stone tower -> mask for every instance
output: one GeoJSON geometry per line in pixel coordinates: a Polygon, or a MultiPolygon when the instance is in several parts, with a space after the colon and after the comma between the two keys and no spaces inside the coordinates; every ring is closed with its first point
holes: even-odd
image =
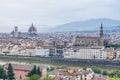
{"type": "Polygon", "coordinates": [[[14,30],[10,33],[11,37],[18,37],[18,28],[19,27],[15,26],[14,30]]]}
{"type": "Polygon", "coordinates": [[[104,46],[104,35],[103,28],[103,24],[101,24],[100,31],[100,35],[99,42],[99,46],[104,46]]]}
{"type": "Polygon", "coordinates": [[[104,36],[103,29],[103,25],[101,23],[100,32],[100,38],[103,38],[104,36]]]}
{"type": "Polygon", "coordinates": [[[15,26],[15,31],[14,29],[15,35],[15,37],[18,37],[18,28],[19,27],[15,26]]]}

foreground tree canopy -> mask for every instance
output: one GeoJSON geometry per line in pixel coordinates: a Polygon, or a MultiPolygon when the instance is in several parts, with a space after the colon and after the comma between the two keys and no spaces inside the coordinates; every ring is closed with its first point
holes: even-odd
{"type": "Polygon", "coordinates": [[[39,66],[38,68],[34,65],[33,69],[28,73],[28,77],[30,77],[36,74],[37,75],[41,76],[41,72],[39,66]]]}
{"type": "Polygon", "coordinates": [[[4,67],[0,65],[0,79],[1,79],[5,80],[7,77],[7,76],[3,68],[4,67]]]}
{"type": "Polygon", "coordinates": [[[13,80],[11,79],[15,79],[14,75],[13,68],[11,64],[8,64],[8,71],[7,75],[8,79],[13,80]]]}

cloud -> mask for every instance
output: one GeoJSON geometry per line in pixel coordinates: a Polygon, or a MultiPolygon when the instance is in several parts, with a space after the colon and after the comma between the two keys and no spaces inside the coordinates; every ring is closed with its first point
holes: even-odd
{"type": "MultiPolygon", "coordinates": [[[[42,26],[43,25],[48,25],[52,27],[53,27],[56,25],[57,25],[73,21],[77,21],[89,19],[94,18],[104,18],[120,19],[119,14],[120,14],[119,9],[120,5],[119,0],[0,0],[0,26],[1,30],[0,32],[10,32],[14,26],[19,26],[20,29],[24,31],[29,28],[29,24],[30,26],[32,22],[33,23],[39,28],[46,28],[42,26]],[[8,30],[6,30],[6,28],[11,28],[8,30]]],[[[49,27],[45,27],[47,28],[49,27]]]]}

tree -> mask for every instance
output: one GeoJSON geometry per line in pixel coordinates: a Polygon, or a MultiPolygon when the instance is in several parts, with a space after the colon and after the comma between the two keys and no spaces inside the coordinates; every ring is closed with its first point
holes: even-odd
{"type": "Polygon", "coordinates": [[[8,64],[8,78],[9,80],[16,79],[14,77],[13,68],[11,64],[8,64]]]}
{"type": "Polygon", "coordinates": [[[120,78],[120,71],[114,71],[110,73],[109,72],[109,77],[116,77],[120,78]]]}
{"type": "Polygon", "coordinates": [[[47,74],[47,76],[43,79],[46,80],[55,80],[52,78],[47,74]]]}
{"type": "Polygon", "coordinates": [[[92,65],[92,70],[96,73],[97,73],[101,74],[101,72],[100,68],[93,66],[92,65]]]}
{"type": "Polygon", "coordinates": [[[20,80],[22,80],[22,76],[20,74],[20,80]]]}
{"type": "Polygon", "coordinates": [[[28,74],[28,77],[30,77],[35,74],[37,74],[37,70],[35,64],[33,68],[28,74]]]}
{"type": "Polygon", "coordinates": [[[84,65],[83,70],[86,70],[88,68],[85,66],[84,65]]]}
{"type": "Polygon", "coordinates": [[[49,67],[48,69],[47,67],[47,71],[51,72],[52,71],[56,68],[52,67],[49,67]]]}
{"type": "Polygon", "coordinates": [[[30,79],[31,80],[36,80],[40,79],[40,76],[36,74],[35,74],[31,76],[30,79]]]}
{"type": "Polygon", "coordinates": [[[1,79],[5,80],[7,77],[7,76],[3,68],[4,67],[0,67],[0,79],[1,79]]]}
{"type": "Polygon", "coordinates": [[[112,78],[107,79],[109,80],[120,80],[120,78],[114,77],[112,78]]]}
{"type": "Polygon", "coordinates": [[[28,73],[28,77],[30,77],[34,75],[35,74],[41,76],[40,68],[38,66],[38,68],[34,65],[33,69],[28,73]]]}
{"type": "Polygon", "coordinates": [[[104,75],[108,75],[108,72],[107,71],[103,71],[102,74],[104,75]]]}
{"type": "Polygon", "coordinates": [[[38,66],[37,71],[37,73],[40,77],[41,75],[40,66],[39,68],[38,66]]]}
{"type": "Polygon", "coordinates": [[[32,68],[32,72],[33,76],[35,74],[37,74],[37,69],[35,64],[33,70],[32,68]]]}
{"type": "Polygon", "coordinates": [[[30,77],[28,77],[24,80],[30,80],[30,77]]]}

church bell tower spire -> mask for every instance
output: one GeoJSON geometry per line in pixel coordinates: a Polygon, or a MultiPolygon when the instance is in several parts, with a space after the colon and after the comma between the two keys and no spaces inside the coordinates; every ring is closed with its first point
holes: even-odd
{"type": "Polygon", "coordinates": [[[104,37],[103,28],[103,24],[101,24],[100,31],[100,38],[103,38],[104,37]]]}

